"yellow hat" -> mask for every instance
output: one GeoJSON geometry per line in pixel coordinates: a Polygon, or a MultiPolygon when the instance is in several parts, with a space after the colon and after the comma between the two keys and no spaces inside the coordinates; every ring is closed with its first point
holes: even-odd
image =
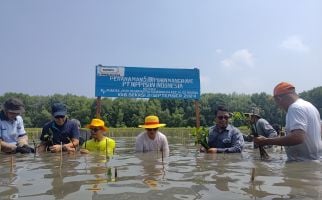
{"type": "Polygon", "coordinates": [[[149,115],[151,116],[147,116],[145,119],[145,124],[143,125],[139,125],[139,127],[144,128],[157,128],[166,126],[166,124],[160,124],[159,122],[159,118],[157,116],[149,115]]]}
{"type": "Polygon", "coordinates": [[[86,128],[93,128],[97,127],[95,128],[99,127],[106,131],[109,129],[106,127],[105,126],[104,120],[103,122],[101,119],[93,118],[95,119],[92,119],[91,123],[87,125],[86,124],[86,128]]]}

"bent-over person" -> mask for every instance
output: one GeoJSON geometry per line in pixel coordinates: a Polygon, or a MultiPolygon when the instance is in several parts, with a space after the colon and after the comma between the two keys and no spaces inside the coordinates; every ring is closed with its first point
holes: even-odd
{"type": "Polygon", "coordinates": [[[48,151],[55,153],[57,152],[66,151],[71,152],[75,152],[79,144],[79,135],[80,135],[78,127],[76,123],[72,121],[67,118],[67,109],[64,103],[54,103],[52,106],[52,115],[54,119],[43,126],[42,133],[40,137],[41,143],[38,149],[39,152],[48,151]]]}
{"type": "Polygon", "coordinates": [[[24,128],[23,117],[22,119],[21,114],[25,112],[24,106],[23,102],[19,99],[15,98],[9,98],[4,102],[3,107],[0,113],[0,141],[1,151],[7,153],[30,153],[35,151],[28,144],[28,137],[24,128]]]}

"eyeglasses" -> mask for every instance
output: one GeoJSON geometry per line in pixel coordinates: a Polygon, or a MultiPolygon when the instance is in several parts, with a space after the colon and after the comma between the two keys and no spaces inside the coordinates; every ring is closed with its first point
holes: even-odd
{"type": "Polygon", "coordinates": [[[100,128],[91,128],[90,131],[95,133],[96,132],[102,129],[100,128]]]}
{"type": "Polygon", "coordinates": [[[145,130],[150,131],[156,131],[158,129],[156,128],[148,128],[145,130]]]}
{"type": "Polygon", "coordinates": [[[222,119],[228,120],[230,118],[227,116],[218,116],[216,117],[220,120],[224,120],[222,119]]]}
{"type": "Polygon", "coordinates": [[[60,116],[55,116],[55,119],[65,118],[65,116],[62,116],[58,115],[60,116]]]}

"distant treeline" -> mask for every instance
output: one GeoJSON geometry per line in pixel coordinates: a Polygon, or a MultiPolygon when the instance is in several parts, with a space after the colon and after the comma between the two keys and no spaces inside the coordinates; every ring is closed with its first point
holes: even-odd
{"type": "MultiPolygon", "coordinates": [[[[136,127],[140,124],[144,124],[144,117],[151,114],[159,116],[161,123],[166,123],[168,127],[196,127],[195,104],[193,100],[161,99],[140,99],[118,98],[102,98],[101,103],[101,118],[106,122],[108,127],[136,127]]],[[[206,93],[201,95],[199,102],[200,110],[200,126],[211,126],[214,122],[214,112],[218,105],[224,105],[233,113],[232,123],[236,126],[241,126],[244,122],[242,113],[251,112],[253,108],[260,108],[262,116],[272,124],[276,123],[284,126],[284,121],[285,113],[277,107],[271,95],[264,93],[257,93],[249,95],[233,93],[232,94],[212,93],[206,93]]],[[[96,109],[96,98],[91,98],[69,94],[64,95],[56,94],[49,96],[32,96],[20,93],[5,93],[0,99],[1,105],[8,97],[15,97],[19,98],[24,102],[26,110],[23,116],[25,127],[41,127],[47,122],[52,119],[51,112],[51,105],[55,102],[62,102],[66,104],[68,108],[68,117],[80,120],[82,126],[89,123],[92,118],[95,117],[96,109]]],[[[301,98],[309,101],[315,105],[322,114],[322,86],[300,93],[301,98]]]]}

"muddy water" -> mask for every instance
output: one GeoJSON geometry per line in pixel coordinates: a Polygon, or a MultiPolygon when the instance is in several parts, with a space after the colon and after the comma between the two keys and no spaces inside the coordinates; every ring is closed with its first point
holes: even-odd
{"type": "Polygon", "coordinates": [[[155,152],[142,154],[133,153],[134,137],[117,137],[116,141],[118,146],[116,155],[107,159],[105,155],[94,154],[90,155],[75,155],[61,154],[23,155],[0,155],[0,199],[30,199],[34,200],[53,199],[143,199],[180,199],[184,200],[199,199],[322,199],[322,164],[310,162],[292,163],[285,163],[286,157],[283,150],[279,147],[267,151],[271,157],[268,161],[261,161],[258,150],[254,150],[249,142],[242,154],[226,154],[210,155],[197,152],[193,142],[189,138],[175,137],[168,137],[171,151],[168,157],[155,152]],[[251,174],[253,167],[255,171],[255,177],[251,182],[251,174]]]}

